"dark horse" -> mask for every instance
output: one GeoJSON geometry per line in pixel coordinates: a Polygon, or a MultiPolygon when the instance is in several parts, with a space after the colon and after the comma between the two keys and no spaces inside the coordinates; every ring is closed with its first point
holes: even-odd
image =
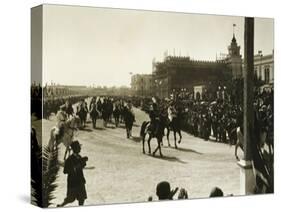
{"type": "Polygon", "coordinates": [[[166,126],[166,121],[165,117],[160,115],[160,116],[155,122],[155,127],[151,127],[151,122],[147,121],[144,121],[141,126],[140,136],[142,137],[143,151],[144,155],[145,153],[145,149],[144,145],[145,141],[145,138],[148,133],[149,137],[147,141],[149,150],[149,154],[151,154],[151,149],[150,142],[152,138],[156,138],[157,140],[158,145],[156,149],[154,150],[153,155],[154,156],[157,151],[158,150],[159,150],[160,156],[163,157],[161,150],[161,145],[164,134],[164,130],[166,126]]]}
{"type": "Polygon", "coordinates": [[[170,147],[169,134],[170,136],[170,131],[172,130],[174,134],[174,140],[175,148],[177,148],[177,134],[176,136],[177,132],[179,134],[179,138],[178,142],[180,145],[182,137],[181,133],[180,120],[180,118],[178,114],[177,116],[175,116],[169,119],[167,117],[166,125],[167,133],[166,137],[167,137],[168,144],[170,147]]]}
{"type": "Polygon", "coordinates": [[[115,107],[113,111],[113,114],[115,122],[115,126],[118,127],[119,125],[121,113],[121,106],[119,105],[115,105],[115,107]]]}
{"type": "Polygon", "coordinates": [[[96,128],[96,123],[98,116],[99,118],[99,113],[97,109],[97,106],[95,102],[93,102],[90,104],[90,108],[89,113],[92,120],[93,129],[94,128],[96,128]]]}
{"type": "Polygon", "coordinates": [[[86,122],[87,118],[88,110],[85,102],[83,102],[79,105],[81,106],[78,106],[78,110],[76,114],[78,115],[81,121],[81,126],[84,127],[85,127],[86,122]]]}
{"type": "Polygon", "coordinates": [[[129,108],[125,107],[124,109],[124,113],[123,111],[125,125],[127,138],[131,138],[129,137],[132,136],[132,127],[135,120],[135,117],[133,113],[129,108]]]}

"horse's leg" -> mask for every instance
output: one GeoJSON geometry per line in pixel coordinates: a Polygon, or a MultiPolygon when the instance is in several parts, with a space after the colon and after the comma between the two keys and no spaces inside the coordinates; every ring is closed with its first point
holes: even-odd
{"type": "Polygon", "coordinates": [[[173,129],[174,137],[174,141],[175,147],[177,150],[176,137],[176,131],[177,130],[173,129]]]}
{"type": "Polygon", "coordinates": [[[69,148],[70,147],[66,147],[64,157],[64,162],[66,159],[67,155],[69,148]]]}
{"type": "Polygon", "coordinates": [[[159,148],[160,142],[157,138],[157,142],[158,144],[155,150],[154,150],[152,155],[155,156],[155,155],[157,151],[160,147],[159,148]]]}
{"type": "Polygon", "coordinates": [[[239,159],[237,155],[237,151],[239,146],[239,141],[237,141],[237,143],[235,145],[235,157],[238,161],[239,159]]]}
{"type": "Polygon", "coordinates": [[[157,139],[158,143],[158,147],[160,156],[163,157],[161,149],[161,147],[160,143],[162,142],[163,138],[159,139],[161,138],[157,139]]]}
{"type": "Polygon", "coordinates": [[[149,154],[151,154],[151,149],[150,142],[152,138],[152,137],[149,133],[149,135],[148,142],[147,140],[149,150],[149,154]]]}
{"type": "Polygon", "coordinates": [[[170,130],[168,125],[167,130],[167,134],[166,136],[167,138],[169,148],[171,146],[170,143],[169,138],[170,130]]]}
{"type": "Polygon", "coordinates": [[[145,154],[145,146],[144,148],[146,134],[144,133],[142,140],[143,150],[143,154],[145,154]]]}
{"type": "Polygon", "coordinates": [[[181,132],[180,128],[179,130],[178,128],[178,133],[180,138],[178,142],[180,145],[182,137],[181,132]]]}

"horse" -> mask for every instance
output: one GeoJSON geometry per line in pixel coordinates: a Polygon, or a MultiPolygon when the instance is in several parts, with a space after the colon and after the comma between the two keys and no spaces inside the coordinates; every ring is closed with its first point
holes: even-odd
{"type": "Polygon", "coordinates": [[[157,148],[153,151],[153,155],[154,157],[158,149],[161,157],[163,157],[163,155],[161,151],[161,145],[163,138],[164,134],[164,130],[166,126],[166,121],[165,117],[160,115],[159,119],[156,119],[155,124],[154,130],[151,126],[151,122],[149,121],[144,121],[141,126],[140,136],[142,139],[143,154],[145,154],[145,149],[144,145],[145,141],[145,138],[148,133],[149,137],[147,141],[149,150],[149,154],[151,154],[151,149],[150,142],[152,138],[156,138],[157,140],[157,148]]]}
{"type": "Polygon", "coordinates": [[[235,145],[238,138],[237,136],[239,132],[237,130],[238,126],[237,128],[236,120],[232,118],[232,120],[231,118],[226,126],[226,130],[229,138],[229,145],[235,145]]]}
{"type": "Polygon", "coordinates": [[[63,143],[66,148],[65,150],[64,159],[65,160],[67,156],[67,152],[69,156],[71,151],[70,146],[74,139],[74,132],[78,130],[81,125],[81,121],[79,117],[76,115],[72,115],[74,116],[70,116],[70,118],[64,122],[63,127],[63,134],[61,135],[59,135],[59,128],[56,126],[53,127],[50,132],[50,137],[48,145],[50,149],[56,148],[60,143],[63,143]]]}
{"type": "Polygon", "coordinates": [[[81,126],[85,127],[86,122],[87,118],[88,110],[86,105],[83,104],[87,104],[83,102],[83,103],[80,104],[77,110],[77,113],[76,113],[79,117],[81,121],[81,126]]]}
{"type": "Polygon", "coordinates": [[[133,113],[129,108],[125,107],[124,112],[124,120],[126,131],[127,138],[130,138],[132,135],[132,127],[135,120],[135,117],[133,113]]]}
{"type": "MultiPolygon", "coordinates": [[[[255,130],[256,138],[258,141],[257,143],[259,150],[260,148],[262,152],[264,149],[265,144],[267,144],[269,153],[271,155],[273,151],[273,146],[268,140],[269,133],[263,129],[258,128],[258,129],[255,130]]],[[[237,155],[237,151],[239,147],[243,152],[244,150],[244,143],[243,128],[244,127],[240,126],[236,128],[235,127],[236,135],[237,139],[235,145],[235,156],[237,160],[240,160],[238,156],[237,155]]]]}
{"type": "Polygon", "coordinates": [[[169,135],[170,135],[170,131],[172,130],[174,134],[174,140],[175,148],[177,148],[177,137],[176,135],[178,132],[179,136],[178,144],[182,143],[181,142],[182,137],[181,132],[180,122],[180,118],[178,113],[171,113],[168,108],[168,119],[166,119],[166,125],[167,133],[166,135],[168,143],[168,146],[170,146],[169,135]]]}
{"type": "Polygon", "coordinates": [[[96,122],[98,118],[100,115],[99,110],[98,112],[97,107],[95,103],[91,103],[90,108],[90,109],[89,113],[92,120],[93,129],[94,128],[96,128],[96,122]]]}
{"type": "Polygon", "coordinates": [[[121,110],[119,105],[115,105],[115,107],[113,111],[114,120],[115,122],[115,126],[118,127],[119,123],[120,119],[119,121],[121,114],[121,110]]]}
{"type": "MultiPolygon", "coordinates": [[[[270,133],[268,132],[257,124],[255,119],[251,132],[249,136],[251,140],[250,146],[252,154],[252,159],[253,169],[254,175],[256,180],[255,193],[267,192],[272,193],[273,191],[273,166],[270,165],[270,160],[273,160],[272,155],[273,157],[273,146],[269,140],[268,142],[268,137],[270,133]],[[269,153],[265,152],[265,144],[267,144],[269,153]]],[[[243,126],[237,128],[237,142],[235,146],[235,156],[237,160],[240,160],[237,155],[237,150],[240,146],[243,152],[244,150],[243,126]]]]}

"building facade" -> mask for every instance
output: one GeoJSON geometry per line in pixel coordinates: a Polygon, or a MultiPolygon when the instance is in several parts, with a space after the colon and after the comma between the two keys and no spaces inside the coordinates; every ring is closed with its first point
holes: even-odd
{"type": "Polygon", "coordinates": [[[273,84],[274,80],[274,51],[272,51],[272,54],[264,55],[263,56],[261,51],[259,51],[254,57],[254,72],[257,78],[257,79],[261,80],[264,84],[273,84]]]}
{"type": "Polygon", "coordinates": [[[152,80],[152,75],[150,74],[136,74],[131,77],[131,86],[132,94],[138,96],[152,96],[153,89],[152,80]]]}
{"type": "Polygon", "coordinates": [[[213,87],[211,86],[222,84],[222,83],[232,79],[238,79],[242,77],[242,57],[240,53],[240,48],[236,41],[235,35],[234,34],[231,43],[228,47],[228,52],[227,56],[222,59],[217,59],[214,61],[193,60],[189,57],[166,56],[163,62],[153,62],[153,69],[152,73],[154,86],[154,95],[160,98],[164,98],[169,97],[174,93],[187,92],[193,92],[194,86],[200,86],[213,87]]]}
{"type": "Polygon", "coordinates": [[[207,85],[210,83],[217,83],[225,81],[231,77],[231,73],[225,61],[204,61],[192,60],[188,57],[177,57],[169,56],[164,59],[164,62],[158,63],[155,64],[155,71],[153,72],[154,92],[156,97],[163,98],[170,97],[172,94],[181,92],[183,91],[188,93],[193,91],[194,86],[203,85],[207,85]]]}

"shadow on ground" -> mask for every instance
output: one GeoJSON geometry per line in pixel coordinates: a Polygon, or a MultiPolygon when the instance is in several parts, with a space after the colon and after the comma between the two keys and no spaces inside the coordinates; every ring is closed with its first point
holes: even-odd
{"type": "Polygon", "coordinates": [[[100,127],[96,127],[95,130],[102,130],[100,131],[105,130],[107,129],[100,127]]]}
{"type": "Polygon", "coordinates": [[[195,150],[186,148],[178,147],[177,149],[174,147],[169,147],[176,150],[185,152],[189,152],[201,155],[204,154],[195,150]]]}
{"type": "Polygon", "coordinates": [[[172,162],[178,162],[183,164],[187,164],[187,162],[180,159],[174,156],[167,156],[163,155],[163,157],[160,156],[156,154],[155,156],[151,155],[148,155],[153,158],[158,159],[164,160],[172,162]]]}
{"type": "Polygon", "coordinates": [[[94,130],[86,128],[81,128],[80,130],[82,131],[91,132],[94,130]]]}
{"type": "Polygon", "coordinates": [[[132,136],[131,140],[132,140],[136,142],[141,142],[142,138],[140,137],[132,136]]]}

